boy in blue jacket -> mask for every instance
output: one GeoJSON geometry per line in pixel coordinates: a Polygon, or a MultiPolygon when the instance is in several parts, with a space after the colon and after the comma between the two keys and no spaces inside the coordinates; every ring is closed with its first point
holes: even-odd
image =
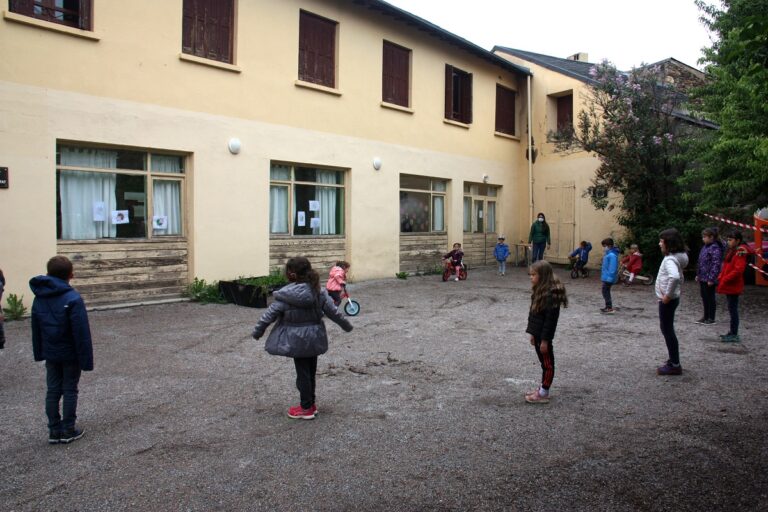
{"type": "Polygon", "coordinates": [[[503,234],[498,237],[498,242],[494,249],[494,256],[498,263],[498,269],[499,275],[504,276],[505,274],[506,260],[510,253],[509,246],[505,242],[505,238],[503,234]]]}
{"type": "Polygon", "coordinates": [[[50,444],[69,443],[81,438],[85,432],[75,426],[79,381],[82,371],[93,371],[93,358],[91,334],[85,304],[79,293],[68,284],[74,275],[71,261],[63,256],[55,256],[47,262],[47,274],[30,279],[30,287],[35,296],[32,306],[31,319],[34,361],[46,361],[47,394],[45,407],[48,420],[50,444]],[[61,415],[59,405],[62,400],[61,415]]]}
{"type": "Polygon", "coordinates": [[[600,312],[610,314],[615,312],[612,306],[611,287],[618,281],[618,259],[619,249],[614,246],[614,242],[612,238],[606,238],[601,242],[604,252],[601,271],[602,293],[605,303],[605,307],[600,309],[600,312]]]}
{"type": "Polygon", "coordinates": [[[569,258],[574,262],[574,268],[580,272],[586,265],[588,263],[589,253],[592,249],[592,244],[586,241],[581,241],[579,246],[572,251],[573,252],[569,254],[569,258]]]}

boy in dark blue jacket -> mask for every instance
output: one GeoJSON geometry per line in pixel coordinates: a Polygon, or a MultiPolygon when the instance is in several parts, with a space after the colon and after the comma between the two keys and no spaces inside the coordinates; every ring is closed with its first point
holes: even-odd
{"type": "Polygon", "coordinates": [[[69,259],[63,256],[55,256],[47,262],[47,274],[30,279],[30,287],[35,295],[31,313],[33,352],[35,361],[46,361],[47,378],[46,413],[48,417],[49,444],[69,443],[81,438],[84,432],[75,426],[79,381],[82,371],[93,371],[93,360],[92,343],[88,319],[83,298],[68,284],[73,276],[73,266],[69,259]],[[62,415],[59,408],[60,399],[62,403],[62,415]]]}

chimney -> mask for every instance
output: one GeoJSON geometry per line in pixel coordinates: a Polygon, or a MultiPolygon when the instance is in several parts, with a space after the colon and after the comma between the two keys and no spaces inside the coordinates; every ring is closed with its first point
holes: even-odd
{"type": "Polygon", "coordinates": [[[588,54],[584,52],[579,52],[567,57],[568,60],[571,60],[581,62],[588,62],[588,54]]]}

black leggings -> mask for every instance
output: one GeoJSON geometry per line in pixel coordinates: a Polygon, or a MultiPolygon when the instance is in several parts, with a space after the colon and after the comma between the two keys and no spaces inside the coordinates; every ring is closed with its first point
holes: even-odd
{"type": "Polygon", "coordinates": [[[303,409],[309,409],[315,402],[315,389],[317,362],[318,358],[317,356],[305,358],[294,358],[296,373],[296,386],[300,394],[301,405],[303,409]]]}

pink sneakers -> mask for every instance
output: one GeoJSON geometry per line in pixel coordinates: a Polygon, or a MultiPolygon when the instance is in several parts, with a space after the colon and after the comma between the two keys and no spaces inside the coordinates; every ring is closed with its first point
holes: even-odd
{"type": "Polygon", "coordinates": [[[534,403],[545,404],[549,403],[549,396],[544,396],[540,394],[538,390],[536,390],[528,394],[526,394],[525,398],[526,402],[530,403],[534,403]]]}
{"type": "Polygon", "coordinates": [[[300,404],[297,406],[289,407],[288,414],[289,417],[295,419],[310,420],[315,419],[317,411],[317,407],[313,405],[310,409],[303,409],[300,404]]]}

